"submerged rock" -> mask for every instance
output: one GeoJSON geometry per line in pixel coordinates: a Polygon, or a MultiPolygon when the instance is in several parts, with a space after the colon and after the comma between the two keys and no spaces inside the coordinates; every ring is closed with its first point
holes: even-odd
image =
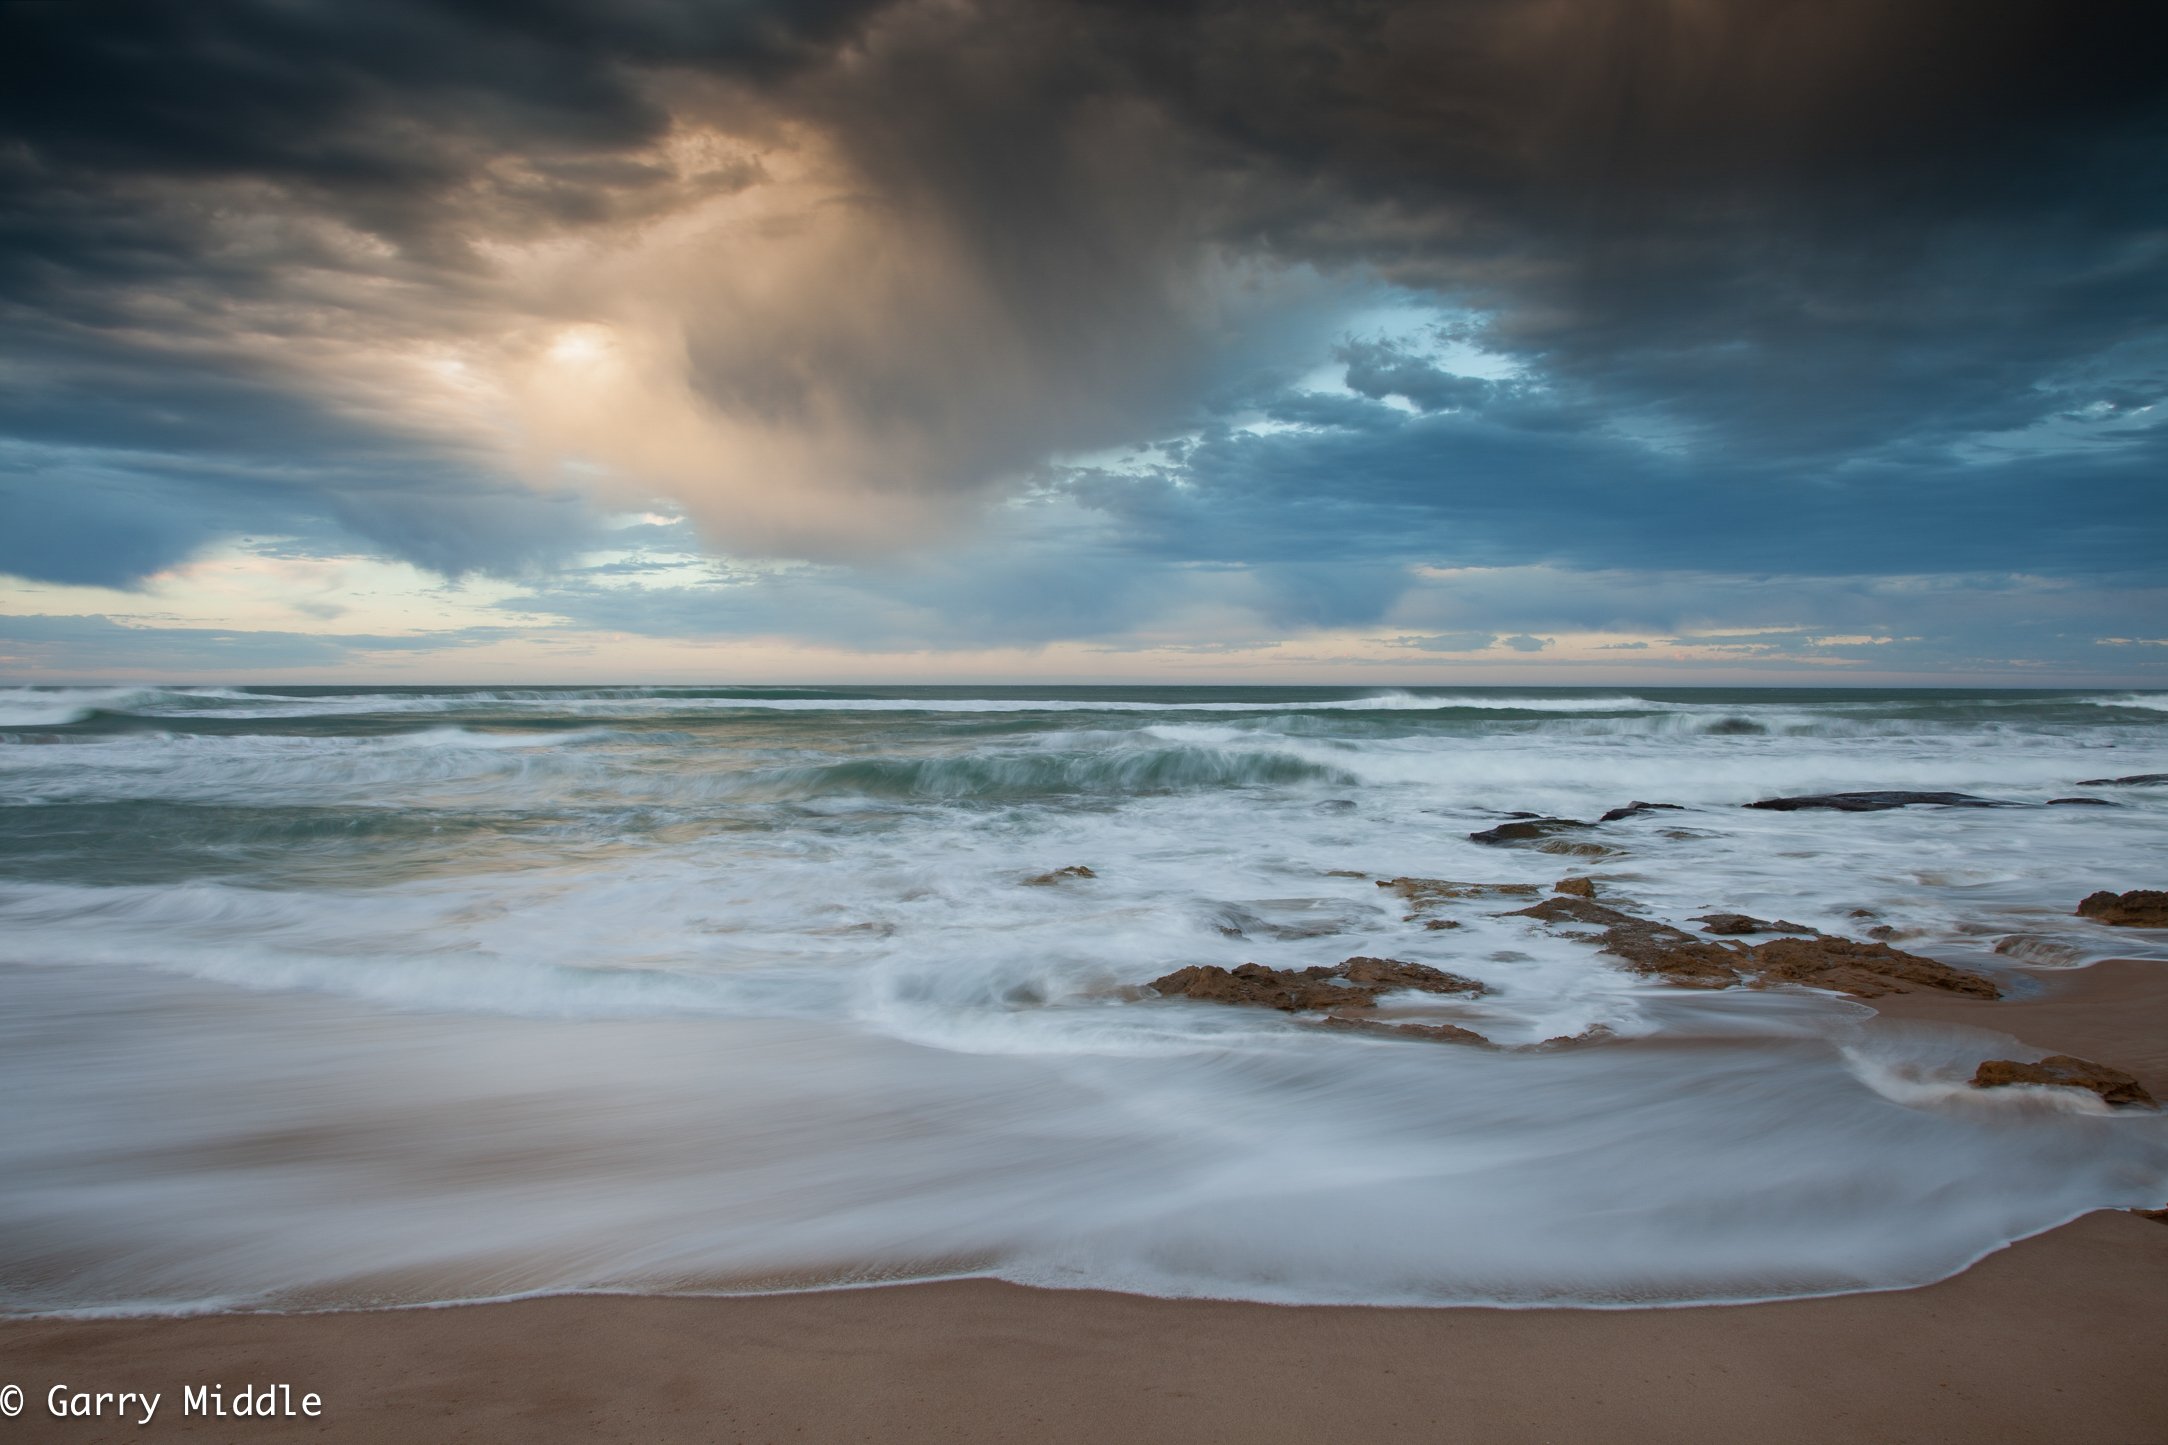
{"type": "Polygon", "coordinates": [[[2017,1085],[2038,1085],[2087,1089],[2112,1106],[2154,1106],[2154,1100],[2135,1077],[2121,1070],[2068,1055],[2053,1055],[2032,1064],[2004,1059],[1982,1061],[1970,1082],[1976,1088],[1990,1088],[2017,1085]]]}
{"type": "Polygon", "coordinates": [[[1851,812],[1882,811],[1910,806],[1927,805],[1958,807],[1998,807],[2012,805],[1967,794],[1951,792],[1867,791],[1772,798],[1745,804],[1748,808],[1777,811],[1828,810],[1851,812]]]}
{"type": "Polygon", "coordinates": [[[1595,822],[1526,814],[1510,814],[1514,820],[1468,835],[1472,841],[1493,845],[1538,843],[1542,851],[1597,856],[1614,851],[1599,844],[1566,842],[1557,835],[1582,831],[1644,813],[1663,810],[1684,810],[1678,805],[1636,801],[1607,811],[1595,822]]]}
{"type": "Polygon", "coordinates": [[[1077,879],[1092,879],[1098,876],[1090,867],[1082,865],[1071,865],[1037,875],[1024,880],[1024,886],[1054,886],[1068,880],[1077,879]]]}
{"type": "Polygon", "coordinates": [[[1706,933],[1729,935],[1741,935],[1765,933],[1817,934],[1819,930],[1781,920],[1765,921],[1746,914],[1721,912],[1698,916],[1691,921],[1702,922],[1706,933]]]}
{"type": "Polygon", "coordinates": [[[2048,800],[2048,806],[2081,806],[2118,807],[2123,806],[2112,801],[2086,796],[2071,796],[2048,800]]]}
{"type": "Polygon", "coordinates": [[[2078,906],[2076,914],[2110,926],[2148,928],[2168,928],[2168,892],[2157,890],[2134,890],[2119,894],[2104,890],[2089,895],[2078,906]]]}
{"type": "Polygon", "coordinates": [[[2054,967],[2070,966],[2081,961],[2084,955],[2081,950],[2053,937],[2033,934],[2011,934],[2000,939],[1991,950],[1997,955],[2014,958],[2029,963],[2054,967]]]}
{"type": "Polygon", "coordinates": [[[1599,822],[1614,822],[1636,815],[1654,811],[1684,811],[1683,807],[1679,805],[1646,802],[1636,800],[1624,806],[1611,809],[1600,816],[1599,822]]]}
{"type": "Polygon", "coordinates": [[[1490,1040],[1480,1033],[1455,1025],[1443,1023],[1393,1023],[1373,1018],[1348,1017],[1335,1015],[1321,1021],[1324,1027],[1425,1041],[1470,1044],[1483,1047],[1495,1047],[1490,1040]]]}
{"type": "Polygon", "coordinates": [[[1406,990],[1475,996],[1489,992],[1485,984],[1418,963],[1356,955],[1335,966],[1290,970],[1273,969],[1251,962],[1229,969],[1214,965],[1187,966],[1152,981],[1149,987],[1163,997],[1185,997],[1202,1001],[1264,1006],[1290,1012],[1374,1007],[1378,996],[1406,990]]]}
{"type": "MultiPolygon", "coordinates": [[[[1410,911],[1403,915],[1402,922],[1416,922],[1430,911],[1447,902],[1491,898],[1536,897],[1541,891],[1537,884],[1505,883],[1488,884],[1414,877],[1396,877],[1377,881],[1376,886],[1396,894],[1408,904],[1410,911]]],[[[1424,926],[1439,929],[1458,927],[1457,921],[1431,920],[1424,926]]]]}
{"type": "Polygon", "coordinates": [[[1595,825],[1570,819],[1548,818],[1538,818],[1511,822],[1468,834],[1472,841],[1493,845],[1503,845],[1546,840],[1561,832],[1587,829],[1595,825]]]}
{"type": "Polygon", "coordinates": [[[2079,781],[2078,786],[2138,786],[2168,783],[2168,773],[2153,773],[2109,778],[2099,778],[2079,781]]]}
{"type": "Polygon", "coordinates": [[[1796,983],[1868,998],[1925,987],[1972,997],[2000,998],[2000,990],[1987,978],[1879,944],[1822,936],[1776,939],[1753,946],[1701,939],[1675,927],[1580,898],[1554,897],[1516,913],[1550,923],[1580,923],[1602,928],[1598,945],[1632,971],[1689,987],[1721,988],[1743,983],[1796,983]]]}
{"type": "Polygon", "coordinates": [[[1474,883],[1451,880],[1411,877],[1397,877],[1378,881],[1376,886],[1392,891],[1411,904],[1428,905],[1439,901],[1509,897],[1534,897],[1540,895],[1540,885],[1529,883],[1474,883]]]}

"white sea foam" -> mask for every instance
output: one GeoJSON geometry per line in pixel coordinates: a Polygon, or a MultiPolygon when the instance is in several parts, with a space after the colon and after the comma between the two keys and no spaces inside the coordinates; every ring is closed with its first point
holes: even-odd
{"type": "Polygon", "coordinates": [[[378,1298],[393,1274],[426,1299],[578,1287],[748,1287],[961,1272],[1172,1293],[1426,1303],[1736,1299],[1919,1282],[2086,1208],[2168,1196],[2165,1126],[2053,1090],[1979,1096],[1965,1069],[2013,1040],[1864,1023],[1859,1007],[1813,992],[1684,992],[1624,973],[1586,942],[1512,914],[1526,899],[1466,898],[1421,918],[1376,881],[1400,874],[1546,886],[1569,871],[1673,924],[1726,908],[1852,934],[1887,923],[1911,950],[2024,978],[2002,937],[2044,938],[2060,965],[2114,953],[2168,960],[2162,939],[2073,917],[2084,893],[2158,881],[2163,794],[2120,789],[2117,807],[2043,807],[2083,777],[2168,770],[2168,741],[2143,714],[2052,702],[1569,697],[1545,715],[1515,697],[1252,701],[909,699],[899,709],[765,708],[649,690],[566,701],[553,692],[333,698],[334,711],[266,717],[261,693],[165,689],[152,699],[85,690],[39,705],[85,715],[0,753],[0,1086],[16,1104],[0,1153],[0,1299],[17,1306],[378,1298]],[[1424,962],[1483,980],[1485,997],[1386,999],[1379,1016],[1452,1020],[1505,1046],[1492,1052],[1332,1034],[1278,1013],[1151,999],[1138,986],[1184,963],[1328,965],[1358,953],[1424,962]],[[1573,835],[1620,851],[1581,859],[1471,841],[1512,809],[1585,820],[1635,798],[1681,805],[1573,835]],[[2026,806],[1849,814],[1744,809],[1770,795],[1881,787],[1968,791],[2026,806]],[[1527,1051],[1601,1025],[1620,1043],[1527,1051]],[[176,716],[109,728],[114,703],[176,716]],[[1034,886],[1036,874],[1075,863],[1097,876],[1034,886]]]}

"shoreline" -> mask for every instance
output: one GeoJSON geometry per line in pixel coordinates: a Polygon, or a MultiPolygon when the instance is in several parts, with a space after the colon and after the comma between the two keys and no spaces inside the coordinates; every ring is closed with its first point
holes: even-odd
{"type": "MultiPolygon", "coordinates": [[[[28,1394],[23,1417],[3,1423],[10,1439],[139,1440],[148,1432],[202,1439],[847,1440],[1740,1440],[2168,1440],[2168,1226],[2128,1211],[2099,1211],[2015,1244],[1932,1286],[1769,1302],[1637,1309],[1295,1306],[1037,1289],[979,1278],[748,1296],[563,1295],[397,1310],[0,1320],[0,1377],[28,1394]],[[180,1414],[183,1386],[246,1383],[321,1395],[323,1416],[241,1420],[180,1414]],[[165,1398],[153,1421],[50,1418],[43,1392],[62,1382],[77,1390],[157,1391],[165,1398]]],[[[2168,1099],[2168,964],[2114,959],[2043,979],[2039,995],[1993,1002],[1911,993],[1873,1001],[1883,1018],[1980,1026],[2127,1070],[2168,1099]]]]}

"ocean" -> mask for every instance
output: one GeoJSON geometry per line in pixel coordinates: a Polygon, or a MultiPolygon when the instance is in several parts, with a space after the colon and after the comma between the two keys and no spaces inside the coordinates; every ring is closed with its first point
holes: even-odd
{"type": "Polygon", "coordinates": [[[2168,772],[2168,694],[1664,689],[115,687],[0,690],[0,1308],[15,1312],[415,1304],[557,1291],[756,1292],[982,1274],[1040,1285],[1293,1302],[1638,1305],[1769,1298],[1922,1284],[2089,1209],[2168,1201],[2168,1119],[2066,1091],[1970,1089],[1977,1061],[2042,1053],[1989,1030],[1903,1022],[1810,988],[1691,990],[1627,972],[1576,932],[1514,914],[1533,899],[1478,894],[1412,914],[1393,877],[1539,886],[1586,875],[1607,899],[1672,925],[1730,910],[1896,945],[1988,976],[2020,998],[2053,972],[2111,956],[2168,962],[2168,934],[2105,927],[2072,914],[2088,892],[2168,885],[2168,785],[2094,781],[2168,772]],[[1183,965],[1329,966],[1356,955],[1420,962],[1482,981],[1482,997],[1385,999],[1378,1016],[1451,1020],[1499,1045],[1485,1049],[1326,1028],[1306,1016],[1153,996],[1144,985],[1183,965]],[[1870,788],[1965,792],[2010,806],[1780,812],[1742,806],[1776,796],[1870,788]],[[1520,812],[1586,821],[1634,800],[1677,805],[1510,847],[1470,839],[1520,812]]]}

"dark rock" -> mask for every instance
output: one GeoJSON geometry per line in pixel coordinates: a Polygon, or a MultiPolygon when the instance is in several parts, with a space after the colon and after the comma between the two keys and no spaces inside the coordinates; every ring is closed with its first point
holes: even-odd
{"type": "Polygon", "coordinates": [[[2122,805],[2110,801],[2086,796],[2072,796],[2048,800],[2048,806],[2081,806],[2118,807],[2122,805]]]}
{"type": "Polygon", "coordinates": [[[1096,874],[1089,866],[1079,865],[1072,865],[1044,873],[1024,880],[1024,886],[1054,886],[1068,880],[1096,878],[1096,874]]]}
{"type": "Polygon", "coordinates": [[[2134,1076],[2114,1068],[2067,1055],[2052,1055],[2033,1064],[2007,1060],[1988,1060],[1981,1063],[1971,1081],[1973,1087],[1988,1088],[2016,1085],[2039,1085],[2082,1088],[2095,1093],[2112,1106],[2154,1106],[2154,1100],[2134,1076]]]}
{"type": "Polygon", "coordinates": [[[1348,1017],[1335,1015],[1321,1021],[1323,1026],[1336,1029],[1426,1041],[1468,1044],[1484,1047],[1494,1047],[1489,1039],[1477,1032],[1456,1025],[1441,1023],[1393,1023],[1373,1018],[1348,1017]]]}
{"type": "Polygon", "coordinates": [[[1327,799],[1314,805],[1314,810],[1321,813],[1342,813],[1354,811],[1358,805],[1351,799],[1327,799]]]}
{"type": "Polygon", "coordinates": [[[1594,825],[1573,820],[1553,818],[1537,818],[1506,823],[1468,835],[1472,841],[1493,845],[1500,845],[1541,841],[1563,831],[1586,829],[1594,825]]]}
{"type": "Polygon", "coordinates": [[[1252,962],[1229,969],[1214,965],[1188,966],[1153,981],[1149,987],[1163,997],[1179,996],[1203,1001],[1264,1006],[1291,1012],[1373,1007],[1382,994],[1410,990],[1442,994],[1481,995],[1489,990],[1482,983],[1417,963],[1358,956],[1331,967],[1312,967],[1301,971],[1272,969],[1252,962]]]}
{"type": "Polygon", "coordinates": [[[1588,899],[1593,899],[1595,892],[1593,880],[1584,876],[1563,878],[1553,885],[1553,894],[1573,896],[1588,899]]]}
{"type": "Polygon", "coordinates": [[[1423,925],[1426,930],[1439,931],[1455,929],[1462,927],[1461,921],[1452,919],[1430,919],[1424,921],[1423,925]]]}
{"type": "Polygon", "coordinates": [[[2168,773],[2153,773],[2110,778],[2099,778],[2079,781],[2078,786],[2138,786],[2168,783],[2168,773]]]}
{"type": "Polygon", "coordinates": [[[1773,798],[1746,804],[1749,808],[1775,811],[1830,810],[1849,812],[1871,812],[1918,805],[1932,805],[1958,807],[1995,807],[2012,805],[1963,793],[1941,792],[1870,791],[1773,798]]]}
{"type": "Polygon", "coordinates": [[[1780,920],[1770,922],[1739,913],[1714,913],[1698,916],[1693,921],[1704,923],[1704,931],[1712,934],[1737,935],[1774,933],[1817,934],[1818,930],[1780,920]]]}
{"type": "Polygon", "coordinates": [[[2110,926],[2146,928],[2168,928],[2168,892],[2157,890],[2134,890],[2120,894],[2102,890],[2089,895],[2078,906],[2076,914],[2110,926]]]}
{"type": "Polygon", "coordinates": [[[1634,801],[1625,806],[1611,809],[1601,815],[1599,822],[1615,822],[1631,816],[1654,811],[1683,811],[1682,806],[1669,804],[1634,801]]]}
{"type": "Polygon", "coordinates": [[[2140,1217],[2161,1223],[2168,1224],[2168,1206],[2160,1209],[2133,1209],[2128,1211],[2140,1217]]]}

